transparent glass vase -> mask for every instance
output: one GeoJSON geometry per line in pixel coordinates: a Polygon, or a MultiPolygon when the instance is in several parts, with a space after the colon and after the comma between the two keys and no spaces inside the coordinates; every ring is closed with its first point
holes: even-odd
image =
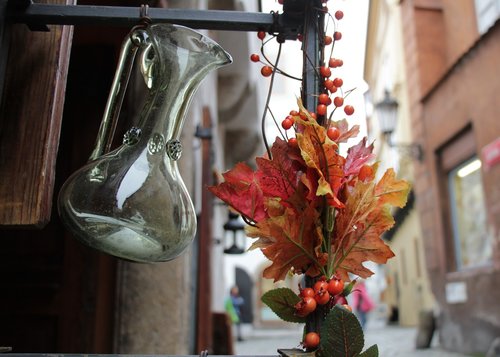
{"type": "Polygon", "coordinates": [[[181,157],[182,148],[179,139],[188,106],[201,81],[213,70],[231,62],[231,57],[216,43],[198,32],[182,26],[166,24],[154,24],[133,29],[124,42],[118,67],[95,147],[89,163],[70,176],[61,189],[58,199],[58,209],[63,222],[72,233],[85,244],[104,252],[128,260],[142,262],[159,262],[173,259],[182,253],[192,241],[196,232],[196,215],[191,200],[178,170],[177,161],[181,157]],[[125,134],[122,145],[111,152],[106,152],[115,123],[136,53],[139,58],[139,65],[148,89],[147,99],[134,123],[139,123],[125,134]]]}

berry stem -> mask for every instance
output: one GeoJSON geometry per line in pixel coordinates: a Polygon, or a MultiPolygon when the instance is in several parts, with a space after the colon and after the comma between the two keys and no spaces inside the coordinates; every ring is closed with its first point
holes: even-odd
{"type": "MultiPolygon", "coordinates": [[[[276,70],[273,70],[270,81],[268,93],[261,121],[261,129],[263,140],[269,159],[272,160],[272,154],[268,143],[265,129],[266,115],[268,111],[270,111],[269,105],[272,93],[272,89],[273,87],[276,70]]],[[[282,48],[282,44],[280,42],[278,49],[275,66],[277,66],[279,62],[282,48]]],[[[265,57],[264,52],[263,55],[265,57]]]]}

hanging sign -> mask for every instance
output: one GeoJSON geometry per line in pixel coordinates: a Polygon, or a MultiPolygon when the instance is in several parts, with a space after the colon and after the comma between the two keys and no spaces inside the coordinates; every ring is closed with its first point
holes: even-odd
{"type": "Polygon", "coordinates": [[[484,166],[486,170],[490,169],[497,164],[500,163],[500,137],[495,140],[489,144],[482,148],[482,160],[484,164],[484,166]]]}

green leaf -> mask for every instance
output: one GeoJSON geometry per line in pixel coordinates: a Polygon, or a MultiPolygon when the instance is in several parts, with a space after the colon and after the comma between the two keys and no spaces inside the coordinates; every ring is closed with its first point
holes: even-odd
{"type": "Polygon", "coordinates": [[[355,284],[356,284],[357,280],[355,279],[348,283],[350,284],[345,285],[342,294],[345,298],[346,297],[351,294],[352,291],[355,284]]]}
{"type": "Polygon", "coordinates": [[[371,347],[359,355],[359,357],[378,357],[379,355],[378,346],[376,345],[372,345],[371,347]]]}
{"type": "Polygon", "coordinates": [[[262,295],[262,301],[280,318],[285,321],[290,322],[301,323],[305,323],[306,321],[305,317],[301,317],[296,315],[294,306],[300,301],[300,297],[296,294],[289,288],[278,288],[269,291],[262,295]]]}
{"type": "Polygon", "coordinates": [[[321,337],[320,347],[322,355],[340,357],[352,357],[357,356],[362,351],[364,344],[364,337],[362,328],[357,318],[354,314],[343,307],[337,305],[328,313],[322,326],[320,335],[321,337]]]}

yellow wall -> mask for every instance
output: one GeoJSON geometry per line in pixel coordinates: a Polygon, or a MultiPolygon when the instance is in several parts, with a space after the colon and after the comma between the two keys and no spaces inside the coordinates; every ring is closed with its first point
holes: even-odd
{"type": "Polygon", "coordinates": [[[412,210],[394,236],[390,244],[396,256],[388,262],[386,273],[388,280],[388,286],[384,296],[384,300],[389,306],[394,305],[398,306],[399,310],[399,321],[401,325],[408,326],[414,326],[418,324],[418,316],[420,311],[425,310],[432,309],[434,305],[434,299],[429,286],[429,282],[426,270],[424,255],[419,222],[416,212],[412,210]]]}

